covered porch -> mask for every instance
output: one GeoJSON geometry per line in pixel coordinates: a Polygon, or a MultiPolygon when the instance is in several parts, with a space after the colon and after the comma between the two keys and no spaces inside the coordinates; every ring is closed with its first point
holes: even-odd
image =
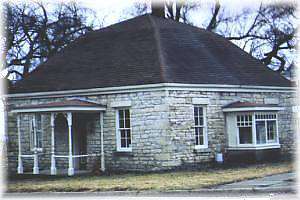
{"type": "Polygon", "coordinates": [[[41,104],[14,107],[9,111],[17,115],[18,149],[18,165],[17,170],[18,174],[26,173],[24,170],[24,164],[32,162],[32,174],[49,174],[54,175],[67,173],[70,177],[75,174],[82,173],[85,171],[88,158],[92,158],[100,162],[99,167],[101,171],[105,171],[105,163],[103,143],[103,115],[106,107],[97,103],[75,99],[66,100],[41,104]],[[100,134],[100,152],[87,152],[87,134],[89,131],[88,127],[90,123],[96,116],[100,120],[98,125],[100,134]],[[46,156],[50,157],[49,165],[40,169],[39,164],[46,156]],[[50,144],[49,148],[43,148],[43,139],[48,138],[50,144]],[[43,116],[49,116],[50,118],[47,125],[43,124],[43,116]],[[28,134],[25,129],[21,127],[21,123],[29,125],[28,134]],[[30,116],[28,121],[22,121],[22,116],[26,116],[30,116]],[[45,131],[45,126],[50,126],[50,132],[45,131]],[[59,170],[56,163],[61,162],[60,168],[59,170]],[[26,145],[27,150],[24,149],[26,145]]]}

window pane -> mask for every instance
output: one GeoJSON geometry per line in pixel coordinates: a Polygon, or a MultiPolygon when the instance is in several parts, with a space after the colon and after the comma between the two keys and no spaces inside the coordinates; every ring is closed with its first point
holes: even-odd
{"type": "Polygon", "coordinates": [[[239,143],[242,144],[251,144],[252,142],[252,128],[250,127],[239,127],[239,143]]]}
{"type": "Polygon", "coordinates": [[[198,116],[199,115],[198,112],[198,107],[194,107],[194,117],[198,116]]]}
{"type": "Polygon", "coordinates": [[[124,110],[119,110],[119,118],[122,119],[124,118],[124,110]]]}
{"type": "Polygon", "coordinates": [[[198,117],[194,117],[196,127],[198,124],[199,126],[199,118],[198,117]]]}
{"type": "Polygon", "coordinates": [[[199,116],[203,116],[203,108],[202,107],[198,107],[199,111],[199,116]]]}
{"type": "Polygon", "coordinates": [[[203,108],[201,107],[194,107],[194,114],[195,126],[203,126],[204,123],[203,120],[204,122],[203,117],[203,108]]]}
{"type": "Polygon", "coordinates": [[[130,113],[128,109],[124,110],[125,112],[125,117],[126,119],[130,119],[130,113]]]}
{"type": "Polygon", "coordinates": [[[125,131],[127,132],[127,147],[130,147],[131,141],[131,134],[130,130],[125,131]]]}
{"type": "Polygon", "coordinates": [[[125,118],[124,114],[124,110],[119,110],[119,128],[124,128],[124,116],[125,118]]]}
{"type": "Polygon", "coordinates": [[[195,141],[196,145],[199,145],[199,128],[197,127],[195,127],[195,141]]]}
{"type": "Polygon", "coordinates": [[[130,130],[126,130],[126,137],[128,138],[132,137],[131,136],[130,130]]]}
{"type": "Polygon", "coordinates": [[[195,137],[195,144],[198,145],[199,145],[199,136],[197,134],[195,137]]]}
{"type": "Polygon", "coordinates": [[[126,121],[125,125],[125,128],[130,128],[130,119],[126,119],[125,123],[126,121]]]}
{"type": "Polygon", "coordinates": [[[267,129],[268,133],[267,131],[268,140],[275,141],[276,127],[276,121],[267,121],[267,129]]]}
{"type": "Polygon", "coordinates": [[[122,130],[120,131],[121,133],[121,138],[125,138],[126,136],[126,130],[122,130]]]}
{"type": "Polygon", "coordinates": [[[199,120],[199,125],[202,126],[203,126],[204,122],[203,121],[203,117],[200,117],[199,120]]]}
{"type": "Polygon", "coordinates": [[[203,142],[204,140],[203,136],[204,138],[203,132],[203,128],[199,128],[199,145],[203,145],[205,143],[203,142]]]}
{"type": "Polygon", "coordinates": [[[127,147],[126,144],[126,139],[125,138],[121,138],[121,146],[122,148],[126,148],[127,147]]]}
{"type": "Polygon", "coordinates": [[[199,137],[199,145],[203,145],[204,144],[203,141],[203,135],[199,137]]]}
{"type": "Polygon", "coordinates": [[[256,136],[257,144],[265,144],[266,142],[266,134],[265,125],[265,121],[256,121],[256,136]]]}
{"type": "Polygon", "coordinates": [[[204,140],[203,136],[204,138],[203,129],[202,127],[195,127],[195,138],[196,142],[195,140],[196,145],[202,145],[204,144],[204,140]]]}
{"type": "Polygon", "coordinates": [[[124,120],[123,119],[119,119],[119,128],[125,128],[124,125],[124,120]]]}

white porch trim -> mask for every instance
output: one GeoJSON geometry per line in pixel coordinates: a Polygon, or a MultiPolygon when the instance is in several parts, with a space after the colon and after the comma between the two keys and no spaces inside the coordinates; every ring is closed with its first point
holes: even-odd
{"type": "Polygon", "coordinates": [[[33,115],[33,123],[34,137],[33,135],[34,139],[34,155],[33,159],[34,157],[33,173],[34,174],[39,174],[38,158],[37,146],[36,131],[36,117],[34,113],[33,115]]]}
{"type": "Polygon", "coordinates": [[[57,173],[56,167],[55,152],[55,131],[54,133],[55,125],[55,114],[53,113],[51,113],[51,163],[50,174],[52,175],[56,175],[57,173]]]}
{"type": "Polygon", "coordinates": [[[105,111],[105,108],[95,107],[52,107],[50,108],[26,108],[14,109],[10,112],[15,113],[29,113],[46,112],[61,112],[78,111],[87,111],[92,112],[101,111],[105,111]]]}
{"type": "Polygon", "coordinates": [[[20,116],[18,113],[17,118],[17,122],[18,138],[18,165],[17,170],[18,174],[23,174],[23,168],[22,157],[21,142],[21,135],[20,120],[20,116]]]}
{"type": "Polygon", "coordinates": [[[104,124],[102,123],[104,123],[103,116],[103,112],[100,112],[100,123],[101,127],[100,130],[101,134],[100,132],[101,136],[101,171],[104,172],[105,170],[105,159],[104,155],[105,157],[104,152],[104,135],[103,128],[104,124]]]}
{"type": "Polygon", "coordinates": [[[68,157],[69,162],[68,173],[69,176],[73,176],[74,174],[73,160],[72,145],[72,113],[70,112],[68,112],[67,115],[68,128],[69,144],[69,159],[68,157]]]}
{"type": "MultiPolygon", "coordinates": [[[[105,171],[104,148],[104,132],[103,134],[104,122],[103,117],[104,113],[102,110],[99,114],[100,129],[101,139],[101,153],[96,153],[80,155],[73,155],[72,123],[73,117],[71,112],[61,112],[65,117],[67,121],[68,131],[68,154],[64,155],[55,155],[55,117],[57,113],[55,112],[47,113],[50,114],[51,138],[51,149],[50,147],[51,154],[51,158],[50,175],[56,175],[57,173],[56,162],[56,158],[64,158],[68,159],[68,175],[71,176],[75,175],[74,162],[73,164],[74,159],[84,157],[101,157],[101,171],[105,171]]],[[[19,174],[23,174],[23,161],[22,163],[23,158],[30,158],[33,162],[33,167],[32,174],[39,174],[40,172],[38,162],[41,156],[37,150],[37,142],[36,138],[34,138],[34,146],[32,154],[27,154],[22,155],[21,126],[21,117],[22,113],[17,113],[17,119],[18,141],[18,164],[17,171],[19,174]]],[[[33,115],[32,121],[29,119],[30,123],[33,123],[33,130],[36,131],[37,125],[35,113],[28,113],[33,115]]],[[[36,137],[36,133],[35,132],[33,137],[36,137]]]]}

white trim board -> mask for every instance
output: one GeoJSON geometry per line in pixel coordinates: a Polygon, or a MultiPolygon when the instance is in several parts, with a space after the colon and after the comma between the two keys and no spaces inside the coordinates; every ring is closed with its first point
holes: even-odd
{"type": "Polygon", "coordinates": [[[284,108],[282,107],[243,107],[239,108],[223,108],[222,111],[225,112],[234,112],[249,111],[275,111],[284,110],[284,108]]]}
{"type": "Polygon", "coordinates": [[[243,147],[239,146],[233,147],[227,147],[228,150],[256,150],[271,149],[277,149],[281,147],[281,145],[279,144],[268,144],[270,145],[257,146],[259,145],[255,146],[247,146],[243,147]]]}
{"type": "Polygon", "coordinates": [[[4,97],[9,98],[22,98],[26,97],[35,98],[46,98],[66,96],[70,96],[79,95],[83,96],[90,95],[107,94],[124,93],[144,91],[154,91],[177,90],[199,91],[226,92],[281,92],[285,93],[290,92],[296,92],[296,87],[287,87],[265,86],[258,86],[236,85],[230,85],[208,84],[190,84],[168,83],[159,83],[157,84],[136,85],[130,86],[111,87],[99,88],[84,89],[74,90],[66,90],[45,92],[41,92],[23,93],[3,95],[4,97]]]}
{"type": "Polygon", "coordinates": [[[67,107],[58,107],[40,108],[19,108],[13,109],[9,112],[14,113],[25,113],[42,112],[58,112],[65,111],[63,112],[74,111],[88,111],[92,112],[99,111],[103,111],[107,110],[105,108],[97,107],[75,107],[69,106],[67,107]]]}

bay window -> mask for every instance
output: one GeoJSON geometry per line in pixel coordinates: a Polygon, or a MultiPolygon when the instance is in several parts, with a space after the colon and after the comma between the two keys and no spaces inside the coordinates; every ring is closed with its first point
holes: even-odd
{"type": "Polygon", "coordinates": [[[276,144],[278,143],[277,118],[277,114],[273,112],[253,112],[251,113],[240,113],[236,114],[236,125],[238,134],[237,136],[239,145],[257,145],[276,144]]]}

